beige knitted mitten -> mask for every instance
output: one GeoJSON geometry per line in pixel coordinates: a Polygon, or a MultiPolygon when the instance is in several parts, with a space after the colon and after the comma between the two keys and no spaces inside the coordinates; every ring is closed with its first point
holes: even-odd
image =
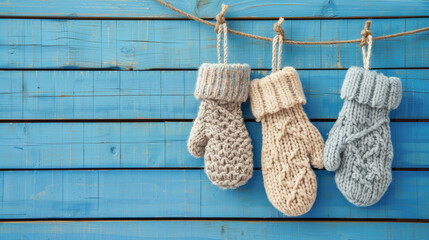
{"type": "Polygon", "coordinates": [[[221,188],[236,188],[244,184],[251,178],[253,171],[253,155],[251,141],[243,120],[241,108],[241,103],[245,101],[248,96],[250,77],[250,67],[246,64],[203,64],[199,70],[198,78],[195,93],[196,98],[202,100],[199,110],[198,116],[195,120],[190,135],[188,142],[188,148],[190,153],[196,157],[204,157],[205,165],[205,171],[211,182],[221,188]]]}
{"type": "Polygon", "coordinates": [[[262,125],[263,140],[262,153],[262,170],[265,189],[268,197],[273,206],[283,213],[289,216],[296,216],[304,214],[310,210],[316,198],[317,187],[316,176],[309,163],[319,169],[323,168],[323,155],[324,141],[316,127],[310,122],[302,107],[306,102],[299,77],[295,69],[291,67],[286,67],[281,70],[273,73],[261,79],[256,79],[251,82],[250,98],[252,113],[262,125]]]}

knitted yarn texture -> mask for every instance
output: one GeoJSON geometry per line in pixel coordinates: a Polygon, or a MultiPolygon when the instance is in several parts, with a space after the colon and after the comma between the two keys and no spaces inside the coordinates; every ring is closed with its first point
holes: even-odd
{"type": "Polygon", "coordinates": [[[250,67],[246,64],[203,64],[199,69],[197,82],[195,90],[195,98],[202,100],[199,109],[198,115],[194,122],[188,141],[188,149],[191,154],[196,157],[204,157],[205,167],[205,172],[212,183],[223,189],[230,188],[234,189],[244,184],[252,177],[253,169],[253,155],[251,141],[242,116],[241,105],[248,97],[250,78],[250,67]]]}
{"type": "Polygon", "coordinates": [[[335,180],[339,189],[347,200],[357,206],[370,206],[379,201],[386,191],[392,179],[391,168],[393,153],[389,123],[389,112],[399,106],[401,100],[402,90],[400,79],[395,77],[387,77],[380,73],[352,66],[347,73],[341,91],[341,98],[345,100],[337,120],[330,132],[324,151],[324,164],[326,169],[330,171],[336,171],[335,180]]]}
{"type": "Polygon", "coordinates": [[[310,210],[315,200],[317,192],[317,183],[315,174],[311,167],[310,163],[317,168],[323,168],[323,155],[324,141],[316,127],[310,122],[302,107],[306,101],[298,74],[294,68],[286,67],[261,79],[256,79],[251,82],[250,98],[252,113],[262,125],[263,142],[262,151],[262,169],[264,185],[268,198],[272,205],[284,214],[291,216],[296,216],[304,214],[310,210]]]}

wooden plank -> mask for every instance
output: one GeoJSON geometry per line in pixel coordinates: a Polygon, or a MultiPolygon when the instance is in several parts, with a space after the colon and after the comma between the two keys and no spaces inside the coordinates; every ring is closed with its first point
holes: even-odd
{"type": "Polygon", "coordinates": [[[4,218],[11,218],[15,219],[37,217],[67,218],[92,217],[101,217],[103,212],[111,217],[140,216],[163,217],[167,216],[174,217],[198,217],[200,210],[200,171],[177,170],[175,171],[69,171],[37,171],[15,172],[2,172],[2,184],[4,192],[2,195],[3,203],[1,214],[4,218]]]}
{"type": "MultiPolygon", "coordinates": [[[[191,156],[187,149],[187,139],[192,126],[191,122],[154,122],[150,123],[4,123],[0,124],[0,169],[38,169],[63,168],[199,168],[204,166],[204,161],[191,156]]],[[[429,150],[426,145],[429,140],[429,123],[423,122],[393,122],[391,124],[394,153],[393,168],[429,168],[429,150]]],[[[248,122],[246,124],[252,139],[252,144],[254,148],[254,161],[255,167],[260,168],[262,137],[260,123],[248,122]]],[[[333,124],[332,122],[314,122],[325,139],[333,124]]]]}
{"type": "MultiPolygon", "coordinates": [[[[334,173],[325,171],[316,171],[318,182],[318,193],[316,201],[310,211],[301,217],[316,218],[415,218],[429,218],[429,212],[424,199],[425,192],[428,188],[428,180],[429,172],[393,171],[393,181],[388,190],[381,200],[376,204],[370,207],[364,208],[359,208],[347,202],[335,185],[334,173]],[[416,198],[420,205],[417,206],[406,202],[416,198]]],[[[270,206],[264,205],[267,200],[264,194],[263,180],[260,172],[258,169],[250,182],[244,187],[234,191],[219,191],[209,180],[205,178],[205,173],[201,172],[203,180],[202,184],[201,213],[202,216],[221,217],[253,216],[274,217],[282,217],[282,214],[277,211],[270,206]],[[256,192],[261,193],[256,196],[256,192]]]]}
{"type": "MultiPolygon", "coordinates": [[[[0,94],[0,119],[134,119],[138,118],[163,119],[194,119],[197,115],[199,103],[193,95],[197,72],[193,71],[0,71],[0,80],[3,84],[0,94]]],[[[336,119],[343,103],[339,96],[340,91],[346,70],[300,70],[299,72],[304,90],[308,101],[304,108],[310,118],[327,118],[336,119]]],[[[400,107],[392,112],[391,117],[395,119],[429,119],[429,112],[425,110],[429,101],[429,91],[426,82],[429,78],[429,70],[413,70],[378,70],[388,76],[396,76],[401,78],[403,86],[403,97],[400,107]]],[[[253,119],[248,101],[243,106],[244,118],[253,119]]],[[[264,71],[252,71],[251,78],[260,78],[270,72],[264,71]]]]}
{"type": "MultiPolygon", "coordinates": [[[[416,49],[422,49],[422,51],[425,51],[425,55],[428,56],[429,53],[422,44],[422,42],[426,41],[426,43],[429,39],[429,34],[425,34],[419,35],[421,34],[417,35],[410,35],[412,36],[406,38],[405,46],[405,50],[409,53],[411,54],[415,54],[416,53],[416,49]],[[412,44],[416,44],[413,48],[409,45],[414,45],[412,44]]],[[[422,28],[426,26],[428,26],[428,24],[422,24],[422,22],[416,19],[407,19],[406,22],[406,28],[408,32],[412,29],[417,29],[422,28]]],[[[428,58],[426,57],[427,58],[418,58],[408,59],[409,64],[414,65],[419,65],[424,62],[427,64],[428,62],[428,58]]]]}
{"type": "MultiPolygon", "coordinates": [[[[246,1],[242,0],[238,1],[234,0],[222,1],[218,0],[202,1],[187,1],[173,0],[167,2],[182,10],[200,17],[214,18],[219,11],[221,3],[229,5],[226,16],[230,18],[245,17],[272,17],[277,18],[281,16],[286,17],[340,17],[371,16],[375,17],[382,16],[426,16],[429,9],[426,2],[422,0],[407,1],[407,2],[389,0],[373,1],[369,2],[361,0],[357,1],[350,0],[334,1],[325,2],[314,0],[296,3],[291,2],[289,3],[279,0],[271,0],[262,2],[246,1]]],[[[110,0],[106,1],[86,0],[70,1],[52,0],[48,1],[43,4],[35,0],[15,0],[17,1],[3,3],[0,11],[0,15],[5,16],[29,16],[52,17],[65,17],[69,18],[80,17],[103,17],[126,18],[184,18],[184,17],[168,9],[156,2],[151,0],[133,1],[118,1],[110,0]]]]}
{"type": "MultiPolygon", "coordinates": [[[[68,20],[46,19],[0,19],[0,69],[31,68],[111,68],[118,69],[191,68],[196,69],[202,62],[217,62],[215,51],[216,36],[211,28],[193,21],[137,20],[68,20]]],[[[286,45],[283,54],[284,64],[303,69],[312,68],[347,68],[354,65],[362,66],[361,50],[359,44],[338,45],[308,46],[286,45]]],[[[372,68],[390,68],[427,67],[429,62],[426,56],[429,48],[428,40],[429,32],[425,32],[410,36],[375,42],[371,61],[372,68]]],[[[307,41],[346,39],[358,39],[365,20],[353,19],[337,20],[289,20],[282,24],[288,39],[307,41]]],[[[229,35],[229,62],[247,62],[252,68],[267,69],[271,67],[271,42],[229,35]]],[[[269,20],[229,21],[229,28],[263,36],[273,36],[272,26],[275,21],[269,20]]],[[[374,19],[371,29],[374,36],[378,36],[411,30],[405,23],[410,19],[374,19]]],[[[428,26],[429,18],[414,18],[411,27],[428,26]]]]}
{"type": "MultiPolygon", "coordinates": [[[[182,217],[263,218],[268,217],[273,218],[284,216],[274,209],[266,198],[260,170],[256,170],[252,179],[244,186],[232,191],[225,191],[214,186],[207,178],[203,170],[102,170],[94,171],[74,170],[54,171],[2,171],[0,177],[2,184],[0,212],[0,218],[5,219],[80,218],[120,218],[143,217],[182,217]]],[[[429,188],[429,171],[394,171],[392,184],[380,202],[373,206],[366,208],[356,207],[346,201],[336,187],[333,172],[315,171],[318,178],[318,197],[311,211],[301,217],[308,218],[357,218],[428,219],[427,196],[429,188]]]]}
{"type": "Polygon", "coordinates": [[[113,240],[122,239],[126,240],[131,239],[229,239],[305,239],[309,240],[326,239],[358,239],[375,240],[384,239],[387,235],[391,240],[424,239],[429,235],[429,223],[367,222],[266,222],[244,221],[119,221],[55,222],[13,222],[0,224],[0,234],[5,238],[10,240],[19,239],[60,239],[64,240],[87,239],[113,240]]]}

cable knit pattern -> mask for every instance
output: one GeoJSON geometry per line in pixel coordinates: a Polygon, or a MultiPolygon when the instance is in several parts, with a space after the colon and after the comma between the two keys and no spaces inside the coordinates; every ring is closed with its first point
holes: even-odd
{"type": "Polygon", "coordinates": [[[302,105],[306,102],[299,77],[295,69],[291,67],[286,67],[282,70],[275,72],[261,79],[256,79],[251,82],[250,99],[252,112],[262,125],[263,140],[262,153],[262,169],[264,185],[269,201],[281,212],[290,216],[296,216],[304,214],[310,210],[315,200],[317,192],[317,183],[315,174],[311,167],[310,163],[317,168],[323,168],[323,155],[324,141],[316,127],[311,123],[303,110],[302,105]]]}
{"type": "Polygon", "coordinates": [[[344,104],[340,112],[338,119],[331,130],[324,151],[324,164],[326,169],[330,171],[336,171],[335,179],[338,187],[347,200],[357,206],[369,206],[375,204],[384,194],[392,180],[391,167],[393,156],[388,113],[398,107],[401,100],[402,90],[400,78],[388,77],[376,72],[352,66],[347,73],[341,91],[341,98],[344,99],[344,104]]]}
{"type": "Polygon", "coordinates": [[[241,103],[247,100],[250,78],[250,67],[246,64],[203,64],[199,70],[198,78],[195,91],[195,96],[202,101],[200,106],[198,115],[194,122],[188,141],[188,148],[190,153],[196,157],[204,157],[205,165],[205,172],[212,183],[223,189],[228,188],[236,188],[244,184],[251,178],[253,171],[253,155],[251,141],[243,120],[241,108],[241,103]]]}

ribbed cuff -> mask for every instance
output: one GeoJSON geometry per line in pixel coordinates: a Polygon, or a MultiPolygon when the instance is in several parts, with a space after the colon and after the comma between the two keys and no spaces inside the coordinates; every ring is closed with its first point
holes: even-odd
{"type": "Polygon", "coordinates": [[[358,67],[351,67],[347,72],[341,91],[341,99],[354,100],[362,104],[367,104],[375,108],[381,108],[396,109],[400,103],[402,95],[402,87],[400,79],[395,77],[387,77],[382,74],[375,71],[368,70],[358,67]]]}
{"type": "Polygon", "coordinates": [[[250,86],[250,100],[252,112],[258,122],[264,114],[272,114],[284,109],[289,108],[297,104],[305,104],[306,101],[302,87],[298,74],[294,68],[290,67],[286,67],[279,71],[275,72],[263,78],[252,80],[250,86]]]}
{"type": "Polygon", "coordinates": [[[245,102],[248,96],[250,79],[250,67],[246,64],[213,64],[205,63],[200,66],[194,95],[198,99],[206,99],[223,101],[228,102],[245,102]]]}

